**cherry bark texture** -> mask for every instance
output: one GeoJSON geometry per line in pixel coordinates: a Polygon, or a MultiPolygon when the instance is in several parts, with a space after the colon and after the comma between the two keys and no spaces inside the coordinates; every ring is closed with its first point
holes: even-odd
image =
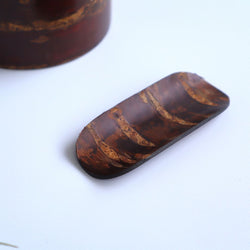
{"type": "Polygon", "coordinates": [[[146,88],[138,93],[125,100],[96,118],[85,127],[79,136],[76,145],[76,151],[78,160],[84,170],[94,177],[104,179],[112,178],[123,174],[137,167],[162,151],[168,147],[225,110],[229,104],[229,97],[197,75],[191,73],[179,72],[171,75],[146,88]]]}

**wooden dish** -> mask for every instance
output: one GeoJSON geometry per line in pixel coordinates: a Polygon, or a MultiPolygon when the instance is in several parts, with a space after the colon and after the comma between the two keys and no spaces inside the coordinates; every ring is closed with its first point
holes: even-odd
{"type": "Polygon", "coordinates": [[[79,137],[76,144],[77,157],[84,170],[94,177],[103,179],[115,177],[123,174],[135,168],[159,153],[163,150],[205,123],[226,109],[229,104],[229,97],[208,83],[202,78],[195,74],[187,73],[176,73],[165,78],[127,99],[101,115],[95,119],[84,128],[79,137]]]}

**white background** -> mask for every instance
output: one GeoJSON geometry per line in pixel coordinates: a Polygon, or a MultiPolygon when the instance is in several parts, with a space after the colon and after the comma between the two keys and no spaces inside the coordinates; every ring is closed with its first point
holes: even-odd
{"type": "MultiPolygon", "coordinates": [[[[249,250],[250,196],[250,76],[250,0],[212,0],[208,1],[160,0],[113,1],[113,16],[110,31],[101,44],[85,56],[64,65],[43,70],[17,71],[0,69],[0,241],[16,245],[23,250],[169,250],[249,250]],[[158,80],[176,71],[188,71],[197,73],[230,96],[232,104],[225,112],[137,169],[121,177],[110,180],[96,180],[81,171],[75,157],[74,147],[78,134],[95,117],[119,102],[158,80]]],[[[0,244],[0,250],[9,248],[0,244]]]]}

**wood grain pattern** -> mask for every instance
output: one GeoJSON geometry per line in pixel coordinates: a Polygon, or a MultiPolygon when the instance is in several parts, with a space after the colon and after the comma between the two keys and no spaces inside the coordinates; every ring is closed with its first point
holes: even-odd
{"type": "Polygon", "coordinates": [[[174,143],[226,109],[229,104],[229,97],[208,83],[196,74],[182,72],[173,74],[148,87],[140,92],[125,100],[95,119],[83,129],[77,141],[76,146],[77,157],[84,170],[94,177],[103,179],[116,177],[130,171],[174,143]]]}
{"type": "Polygon", "coordinates": [[[99,43],[105,35],[108,29],[110,22],[110,14],[111,0],[28,0],[30,1],[3,0],[0,4],[0,67],[24,69],[47,67],[63,63],[73,59],[87,52],[99,43]]]}

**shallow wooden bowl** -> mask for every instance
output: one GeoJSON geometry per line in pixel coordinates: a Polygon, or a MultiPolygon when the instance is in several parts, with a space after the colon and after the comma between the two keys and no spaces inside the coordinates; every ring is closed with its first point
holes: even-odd
{"type": "Polygon", "coordinates": [[[116,177],[132,170],[153,157],[168,147],[225,110],[229,104],[229,97],[196,74],[182,72],[173,74],[148,87],[117,105],[96,118],[84,128],[79,137],[76,144],[77,157],[79,162],[84,170],[94,177],[104,179],[116,177]]]}

